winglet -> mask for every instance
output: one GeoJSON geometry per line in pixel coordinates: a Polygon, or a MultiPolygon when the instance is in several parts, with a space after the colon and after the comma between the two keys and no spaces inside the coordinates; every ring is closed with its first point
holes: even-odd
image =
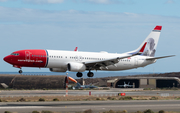
{"type": "Polygon", "coordinates": [[[159,30],[159,32],[162,28],[162,26],[157,26],[153,29],[155,30],[159,30]]]}
{"type": "Polygon", "coordinates": [[[76,51],[77,51],[78,47],[77,47],[73,50],[76,51]]]}

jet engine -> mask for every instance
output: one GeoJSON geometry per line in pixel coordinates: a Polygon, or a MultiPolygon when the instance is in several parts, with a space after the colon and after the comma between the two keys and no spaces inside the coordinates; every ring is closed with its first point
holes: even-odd
{"type": "Polygon", "coordinates": [[[48,69],[52,72],[66,72],[67,70],[68,69],[60,68],[50,68],[48,69]]]}
{"type": "Polygon", "coordinates": [[[76,72],[84,72],[86,70],[86,66],[84,64],[80,63],[76,63],[72,62],[74,63],[68,63],[68,65],[67,66],[69,71],[76,72]]]}

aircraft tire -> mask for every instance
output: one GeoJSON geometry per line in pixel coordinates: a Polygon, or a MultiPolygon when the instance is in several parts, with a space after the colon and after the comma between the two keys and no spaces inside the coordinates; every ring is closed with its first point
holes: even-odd
{"type": "Polygon", "coordinates": [[[22,70],[19,70],[20,75],[22,72],[22,70]]]}
{"type": "Polygon", "coordinates": [[[79,72],[75,75],[78,77],[82,77],[84,75],[80,72],[79,72]]]}
{"type": "Polygon", "coordinates": [[[93,77],[94,75],[94,73],[92,72],[88,72],[87,75],[89,77],[93,77]]]}

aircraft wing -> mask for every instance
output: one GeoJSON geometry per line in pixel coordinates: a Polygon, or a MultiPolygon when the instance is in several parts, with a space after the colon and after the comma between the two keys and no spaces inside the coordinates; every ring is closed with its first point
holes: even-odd
{"type": "Polygon", "coordinates": [[[119,62],[120,59],[128,58],[136,55],[126,55],[128,56],[118,57],[110,59],[103,60],[90,62],[84,62],[84,63],[88,69],[96,69],[100,67],[105,67],[111,65],[117,66],[115,64],[119,62]]]}
{"type": "Polygon", "coordinates": [[[95,69],[99,69],[101,67],[107,68],[107,66],[112,65],[116,66],[116,63],[118,63],[120,59],[128,58],[133,56],[140,55],[142,53],[143,53],[144,50],[147,43],[146,41],[143,46],[142,46],[140,50],[132,54],[129,53],[129,54],[123,56],[110,59],[103,60],[90,62],[84,62],[85,66],[86,64],[87,69],[91,69],[89,70],[95,69]]]}
{"type": "Polygon", "coordinates": [[[154,60],[163,58],[172,57],[176,55],[171,55],[170,56],[166,56],[158,57],[148,58],[145,60],[154,60]]]}

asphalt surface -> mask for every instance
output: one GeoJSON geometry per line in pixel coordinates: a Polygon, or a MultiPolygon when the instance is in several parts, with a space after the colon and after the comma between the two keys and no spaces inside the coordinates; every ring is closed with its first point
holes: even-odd
{"type": "MultiPolygon", "coordinates": [[[[113,101],[107,100],[109,101],[81,101],[51,102],[0,102],[0,113],[4,113],[2,112],[7,111],[22,113],[31,113],[35,110],[40,111],[44,110],[53,111],[64,112],[68,112],[72,113],[86,111],[84,110],[90,109],[94,111],[95,112],[99,112],[108,111],[111,109],[116,111],[118,110],[123,111],[121,110],[126,110],[129,112],[143,111],[147,109],[150,109],[154,111],[164,110],[167,111],[180,111],[180,100],[142,100],[122,101],[113,101]]],[[[162,91],[152,91],[146,90],[148,91],[143,91],[140,89],[134,89],[140,91],[131,91],[131,89],[109,89],[111,90],[69,90],[68,94],[71,95],[89,95],[89,91],[91,91],[92,96],[93,95],[100,96],[114,96],[118,94],[119,93],[126,93],[127,96],[159,96],[163,94],[168,94],[168,96],[180,96],[180,91],[176,90],[162,91]]],[[[16,97],[29,96],[27,97],[36,96],[58,96],[65,95],[67,91],[63,90],[16,90],[12,91],[2,90],[0,92],[0,98],[7,97],[16,97]]]]}
{"type": "MultiPolygon", "coordinates": [[[[90,91],[92,95],[100,96],[103,95],[110,96],[117,95],[119,93],[126,93],[127,96],[161,96],[163,94],[168,94],[170,96],[180,96],[180,91],[176,90],[162,91],[148,91],[150,90],[145,91],[139,90],[141,91],[131,91],[131,89],[112,89],[108,90],[69,90],[68,93],[70,95],[89,95],[89,93],[90,91]]],[[[0,97],[6,97],[10,96],[12,97],[16,96],[14,97],[27,96],[61,96],[66,94],[66,91],[64,90],[17,90],[11,91],[1,90],[0,93],[0,97]]]]}
{"type": "Polygon", "coordinates": [[[127,110],[129,112],[143,111],[149,109],[153,110],[154,111],[164,110],[167,111],[180,111],[180,100],[138,100],[140,101],[134,100],[130,100],[132,101],[76,101],[58,102],[1,102],[0,105],[0,112],[3,113],[4,111],[8,111],[22,113],[33,113],[31,112],[35,110],[39,111],[46,110],[60,112],[68,112],[73,113],[78,112],[82,112],[88,109],[90,109],[94,112],[100,112],[112,110],[116,111],[120,110],[119,111],[127,110]]]}

